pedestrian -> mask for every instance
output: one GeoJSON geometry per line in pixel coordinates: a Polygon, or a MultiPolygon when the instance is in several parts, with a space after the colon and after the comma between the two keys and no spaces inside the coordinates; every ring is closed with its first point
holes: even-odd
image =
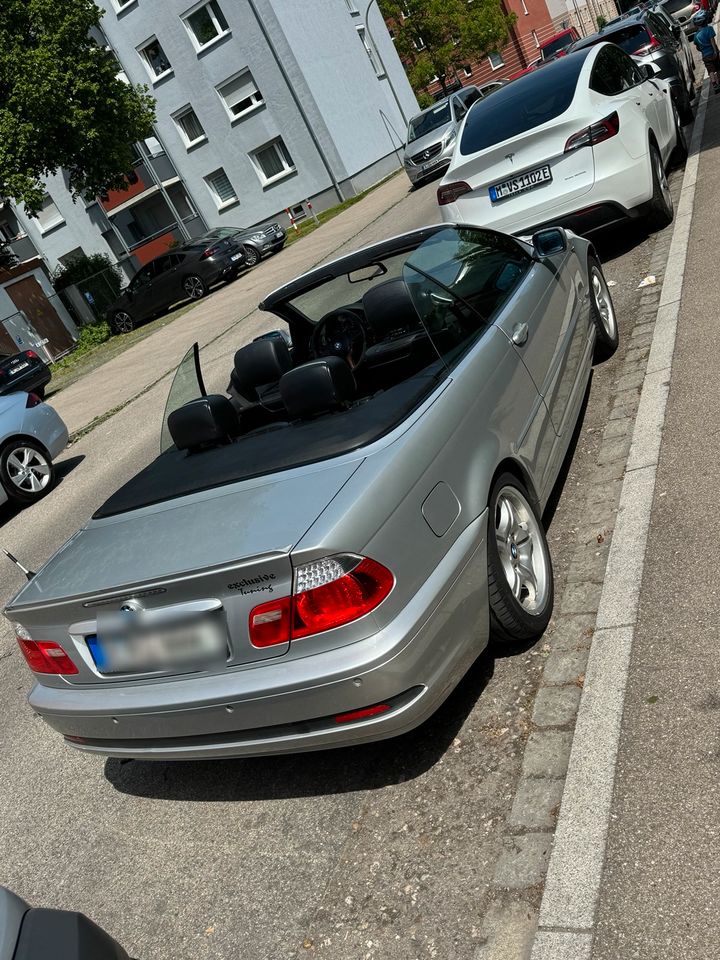
{"type": "Polygon", "coordinates": [[[694,42],[700,54],[707,69],[715,94],[720,93],[720,64],[719,60],[720,54],[716,40],[716,33],[714,29],[709,23],[709,15],[706,10],[702,9],[693,14],[692,21],[698,28],[694,38],[694,42]]]}

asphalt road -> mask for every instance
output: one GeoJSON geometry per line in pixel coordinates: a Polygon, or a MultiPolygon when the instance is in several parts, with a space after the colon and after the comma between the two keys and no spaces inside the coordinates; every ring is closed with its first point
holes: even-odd
{"type": "MultiPolygon", "coordinates": [[[[71,751],[29,711],[24,701],[31,680],[6,624],[0,634],[1,727],[0,760],[0,880],[34,903],[83,910],[110,931],[140,960],[255,960],[320,956],[339,960],[479,957],[492,904],[491,876],[501,849],[501,828],[512,802],[540,668],[540,651],[530,649],[510,657],[485,653],[439,713],[423,728],[406,737],[378,745],[298,757],[176,764],[105,761],[71,751]]],[[[72,446],[60,463],[62,482],[46,500],[21,514],[2,507],[0,544],[36,567],[82,524],[102,500],[157,453],[167,380],[154,387],[72,446]]],[[[583,427],[549,530],[560,590],[586,478],[594,470],[596,442],[605,420],[617,358],[596,370],[583,427]]],[[[628,227],[603,239],[599,246],[611,281],[622,328],[637,302],[636,284],[645,276],[654,240],[628,227]]],[[[356,246],[436,219],[435,186],[430,185],[409,195],[352,242],[356,246]]],[[[210,386],[223,389],[239,339],[268,325],[268,320],[255,315],[203,351],[210,386]]],[[[0,598],[7,599],[22,582],[11,565],[0,567],[0,598]]]]}

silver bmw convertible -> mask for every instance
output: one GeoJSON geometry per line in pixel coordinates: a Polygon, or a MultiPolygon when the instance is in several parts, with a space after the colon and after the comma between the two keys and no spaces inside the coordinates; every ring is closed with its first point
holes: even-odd
{"type": "Polygon", "coordinates": [[[113,495],[15,596],[5,609],[35,680],[29,699],[32,707],[75,748],[116,757],[175,759],[257,755],[336,747],[398,735],[420,724],[440,706],[494,634],[499,643],[529,642],[543,633],[553,610],[553,572],[541,517],[578,421],[594,358],[608,357],[618,345],[618,325],[603,271],[590,242],[557,228],[524,240],[479,228],[442,224],[387,240],[320,267],[269,295],[261,306],[281,320],[283,328],[236,351],[227,395],[206,395],[196,347],[183,359],[171,389],[160,456],[113,495]]]}

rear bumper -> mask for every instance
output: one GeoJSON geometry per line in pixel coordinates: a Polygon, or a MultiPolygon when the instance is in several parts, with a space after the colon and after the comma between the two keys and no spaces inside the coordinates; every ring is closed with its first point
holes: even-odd
{"type": "Polygon", "coordinates": [[[32,708],[62,735],[81,739],[67,742],[80,749],[108,756],[165,760],[258,755],[324,749],[392,737],[418,726],[437,709],[487,643],[488,627],[484,514],[465,529],[436,570],[393,621],[368,639],[315,655],[268,662],[260,666],[213,676],[193,677],[157,683],[111,684],[89,687],[34,687],[29,698],[32,708]],[[378,716],[339,725],[335,715],[389,701],[391,709],[378,716]]]}
{"type": "Polygon", "coordinates": [[[51,373],[48,367],[44,367],[25,371],[11,382],[3,386],[0,390],[0,395],[5,395],[9,393],[24,391],[31,392],[47,385],[51,379],[51,373]]]}
{"type": "MultiPolygon", "coordinates": [[[[640,216],[640,212],[636,209],[629,209],[613,201],[596,204],[572,213],[565,214],[534,226],[532,230],[538,230],[555,226],[561,226],[570,230],[579,235],[584,236],[611,225],[630,219],[634,219],[640,216]]],[[[527,234],[527,230],[521,232],[527,234]]]]}

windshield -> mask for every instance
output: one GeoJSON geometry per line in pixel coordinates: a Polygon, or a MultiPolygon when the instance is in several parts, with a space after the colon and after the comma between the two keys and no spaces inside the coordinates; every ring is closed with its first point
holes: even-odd
{"type": "Polygon", "coordinates": [[[558,51],[563,49],[568,46],[573,42],[573,37],[571,33],[568,33],[542,45],[541,54],[543,60],[550,58],[558,51]]]}
{"type": "Polygon", "coordinates": [[[171,413],[188,402],[207,395],[202,377],[199,358],[199,347],[197,341],[187,352],[178,366],[171,385],[164,412],[161,433],[161,454],[174,445],[168,426],[168,418],[171,413]]]}
{"type": "Polygon", "coordinates": [[[662,5],[662,10],[670,14],[674,14],[684,9],[692,6],[692,0],[666,0],[662,5]]]}
{"type": "Polygon", "coordinates": [[[433,108],[410,120],[408,131],[408,144],[423,137],[438,128],[452,121],[451,111],[449,101],[445,100],[433,108]]]}
{"type": "Polygon", "coordinates": [[[646,29],[641,24],[636,24],[614,32],[611,35],[599,36],[597,40],[598,43],[607,39],[631,55],[636,53],[651,43],[651,39],[646,29]]]}
{"type": "Polygon", "coordinates": [[[569,54],[549,64],[542,69],[519,78],[496,92],[492,97],[477,103],[466,119],[460,145],[461,155],[470,155],[494,145],[511,139],[551,120],[563,113],[568,109],[574,97],[578,78],[587,54],[569,54]]]}

